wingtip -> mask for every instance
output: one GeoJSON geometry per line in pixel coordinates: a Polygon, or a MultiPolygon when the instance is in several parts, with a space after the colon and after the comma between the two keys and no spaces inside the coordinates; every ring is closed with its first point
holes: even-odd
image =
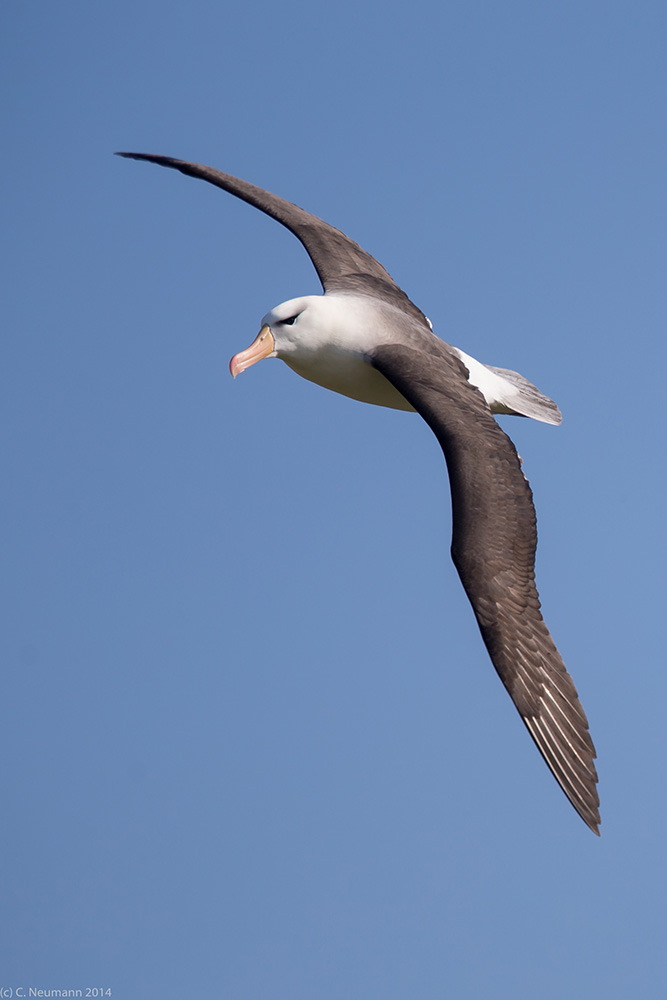
{"type": "Polygon", "coordinates": [[[599,811],[595,810],[588,816],[584,815],[580,809],[579,810],[575,804],[575,808],[586,825],[597,837],[601,837],[600,829],[601,821],[599,811]]]}
{"type": "Polygon", "coordinates": [[[598,812],[594,819],[586,820],[587,824],[591,830],[597,837],[601,836],[600,828],[601,822],[599,812],[598,812]]]}
{"type": "Polygon", "coordinates": [[[156,158],[150,154],[122,151],[116,151],[113,155],[119,156],[125,158],[132,158],[138,160],[148,160],[156,158]]]}
{"type": "Polygon", "coordinates": [[[187,173],[193,173],[194,176],[199,176],[198,171],[201,171],[198,165],[160,154],[154,154],[123,151],[116,151],[114,155],[139,161],[148,162],[167,167],[175,168],[187,173]]]}

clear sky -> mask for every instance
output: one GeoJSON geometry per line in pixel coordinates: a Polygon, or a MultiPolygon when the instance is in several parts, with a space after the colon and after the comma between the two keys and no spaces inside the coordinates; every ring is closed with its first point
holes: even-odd
{"type": "Polygon", "coordinates": [[[667,251],[667,8],[663,2],[385,2],[66,2],[7,1],[2,14],[2,460],[2,639],[0,988],[111,989],[115,998],[221,997],[237,1000],[654,998],[665,993],[665,525],[665,259],[667,251]],[[438,444],[419,417],[361,405],[305,383],[278,361],[265,361],[232,383],[227,360],[253,340],[264,312],[287,298],[320,290],[305,251],[282,227],[220,191],[172,172],[111,156],[117,148],[162,153],[210,164],[269,188],[343,229],[382,262],[448,341],[485,362],[519,370],[560,403],[562,428],[505,417],[535,494],[540,534],[537,575],[545,617],[578,687],[598,750],[603,824],[599,841],[583,825],[546,769],[493,670],[449,557],[450,515],[446,472],[438,444]]]}

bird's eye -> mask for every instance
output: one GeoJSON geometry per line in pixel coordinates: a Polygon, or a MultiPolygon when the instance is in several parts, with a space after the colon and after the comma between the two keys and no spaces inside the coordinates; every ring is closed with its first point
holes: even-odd
{"type": "Polygon", "coordinates": [[[298,316],[298,313],[297,315],[287,318],[281,321],[280,321],[282,325],[286,325],[290,326],[293,325],[298,316]]]}

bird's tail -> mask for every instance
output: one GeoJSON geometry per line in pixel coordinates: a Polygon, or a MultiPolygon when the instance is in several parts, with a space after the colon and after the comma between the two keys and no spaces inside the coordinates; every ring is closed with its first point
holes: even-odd
{"type": "Polygon", "coordinates": [[[562,415],[556,403],[520,374],[514,371],[485,365],[486,368],[508,384],[507,394],[503,393],[504,398],[499,404],[499,408],[492,407],[493,412],[502,412],[529,417],[551,424],[558,425],[562,420],[562,415]]]}

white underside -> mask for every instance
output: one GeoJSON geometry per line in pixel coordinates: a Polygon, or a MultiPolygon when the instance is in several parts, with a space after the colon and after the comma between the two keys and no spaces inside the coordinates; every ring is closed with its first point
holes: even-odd
{"type": "Polygon", "coordinates": [[[294,357],[284,357],[284,361],[295,373],[308,380],[338,393],[365,403],[414,412],[414,409],[395,387],[360,355],[334,348],[330,348],[318,353],[317,359],[298,359],[294,357]]]}

